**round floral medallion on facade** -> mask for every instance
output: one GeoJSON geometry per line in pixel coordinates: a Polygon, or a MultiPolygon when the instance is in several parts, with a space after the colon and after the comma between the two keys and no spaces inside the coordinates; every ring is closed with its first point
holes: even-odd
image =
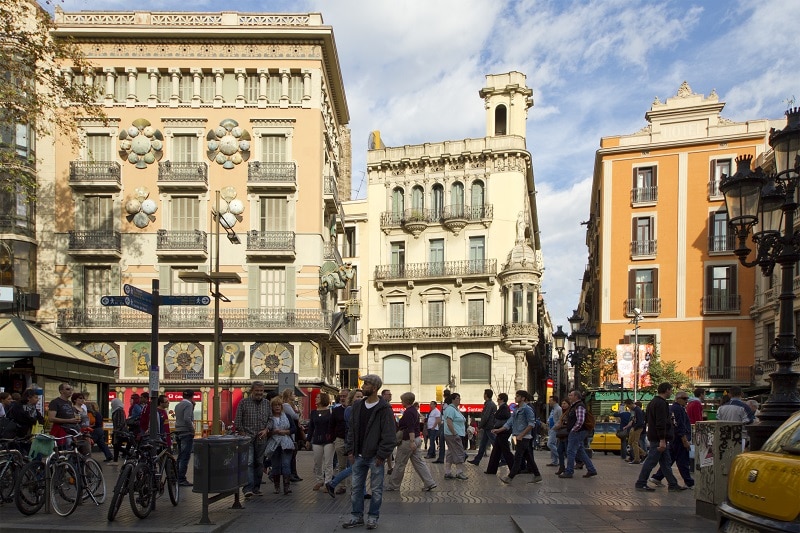
{"type": "Polygon", "coordinates": [[[251,138],[249,133],[238,126],[238,122],[229,118],[221,121],[219,126],[210,130],[207,135],[207,157],[211,160],[221,165],[226,169],[231,169],[249,159],[250,155],[250,144],[251,138]]]}
{"type": "Polygon", "coordinates": [[[120,148],[119,153],[120,157],[135,165],[138,168],[146,168],[148,165],[160,160],[163,156],[163,136],[160,131],[152,127],[151,123],[145,119],[136,119],[129,128],[121,131],[119,135],[120,143],[120,148]]]}
{"type": "Polygon", "coordinates": [[[151,199],[148,199],[149,191],[147,187],[141,186],[134,189],[134,198],[129,198],[125,203],[125,209],[128,214],[127,216],[128,220],[133,222],[135,226],[142,229],[148,226],[150,222],[156,219],[154,215],[158,208],[157,203],[151,199]]]}

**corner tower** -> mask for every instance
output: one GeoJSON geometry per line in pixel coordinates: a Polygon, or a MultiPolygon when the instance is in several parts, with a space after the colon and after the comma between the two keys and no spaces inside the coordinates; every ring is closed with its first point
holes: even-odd
{"type": "Polygon", "coordinates": [[[486,112],[486,136],[491,137],[509,135],[517,135],[524,138],[526,134],[526,126],[527,110],[533,106],[532,90],[526,86],[526,75],[515,70],[504,74],[486,75],[486,86],[479,91],[479,95],[484,99],[486,112]]]}

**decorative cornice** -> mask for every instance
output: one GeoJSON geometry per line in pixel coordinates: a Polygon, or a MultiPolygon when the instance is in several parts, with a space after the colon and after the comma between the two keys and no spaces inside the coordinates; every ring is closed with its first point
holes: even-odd
{"type": "Polygon", "coordinates": [[[113,117],[107,117],[105,120],[92,117],[80,117],[76,120],[79,127],[111,127],[115,128],[119,126],[121,119],[113,117]]]}
{"type": "Polygon", "coordinates": [[[294,118],[250,118],[250,122],[254,127],[263,126],[285,126],[294,125],[298,120],[294,118]]]}
{"type": "Polygon", "coordinates": [[[192,117],[165,117],[161,119],[161,121],[164,127],[177,127],[200,128],[205,128],[208,118],[192,117]]]}
{"type": "Polygon", "coordinates": [[[279,41],[274,39],[265,40],[233,39],[210,39],[207,35],[200,43],[196,38],[184,37],[179,41],[167,39],[166,34],[163,39],[129,40],[87,40],[81,43],[81,48],[88,58],[124,58],[128,60],[136,58],[148,59],[161,57],[172,58],[177,57],[243,59],[261,58],[282,59],[322,59],[322,48],[318,40],[279,41]]]}

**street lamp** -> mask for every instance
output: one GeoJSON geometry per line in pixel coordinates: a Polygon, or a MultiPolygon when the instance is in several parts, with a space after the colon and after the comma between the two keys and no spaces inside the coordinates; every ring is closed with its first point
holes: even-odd
{"type": "Polygon", "coordinates": [[[232,228],[235,222],[219,215],[220,207],[220,191],[216,191],[215,208],[212,212],[215,245],[212,249],[212,260],[215,266],[213,271],[209,273],[194,271],[186,271],[179,274],[181,280],[194,283],[200,282],[207,283],[213,287],[214,306],[213,361],[213,405],[211,434],[216,435],[221,434],[221,403],[219,381],[219,366],[221,358],[221,343],[222,321],[220,317],[220,301],[231,301],[220,293],[220,284],[224,283],[235,284],[241,284],[241,277],[236,272],[220,272],[220,225],[224,228],[231,243],[240,244],[238,237],[232,228]]]}
{"type": "Polygon", "coordinates": [[[559,396],[563,398],[564,396],[564,378],[563,380],[564,373],[565,359],[564,355],[565,345],[567,338],[567,334],[562,330],[562,325],[557,325],[557,331],[552,334],[556,350],[559,356],[558,377],[559,396]]]}
{"type": "Polygon", "coordinates": [[[759,266],[765,276],[771,276],[776,263],[781,266],[781,292],[779,298],[779,333],[770,349],[770,354],[777,362],[777,371],[771,374],[771,392],[759,411],[759,423],[748,427],[752,450],[758,450],[772,433],[794,412],[800,409],[800,395],[797,390],[800,374],[791,370],[800,353],[796,345],[793,316],[793,276],[794,266],[800,258],[800,234],[794,227],[794,216],[798,205],[797,190],[800,177],[800,108],[793,108],[786,112],[787,124],[783,130],[770,130],[769,143],[773,149],[776,173],[767,175],[760,167],[751,171],[752,156],[744,155],[736,158],[737,170],[732,176],[724,176],[720,184],[720,189],[724,196],[730,225],[738,238],[738,245],[734,252],[744,267],[759,266]],[[753,228],[752,240],[757,251],[754,261],[746,260],[751,250],[745,241],[753,228]]]}
{"type": "Polygon", "coordinates": [[[582,323],[583,319],[575,309],[572,316],[568,318],[572,332],[569,338],[574,347],[570,352],[570,361],[574,368],[574,387],[577,391],[581,389],[581,367],[586,354],[594,354],[598,346],[600,335],[592,328],[587,325],[582,323]]]}

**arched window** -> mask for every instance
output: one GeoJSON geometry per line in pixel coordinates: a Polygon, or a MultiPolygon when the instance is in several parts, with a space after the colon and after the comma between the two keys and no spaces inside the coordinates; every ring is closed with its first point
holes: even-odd
{"type": "Polygon", "coordinates": [[[431,198],[431,215],[433,220],[438,220],[442,217],[444,206],[444,192],[442,184],[436,184],[432,187],[431,198]]]}
{"type": "Polygon", "coordinates": [[[489,356],[481,353],[470,353],[461,357],[461,382],[490,384],[490,375],[491,365],[489,356]]]}
{"type": "Polygon", "coordinates": [[[484,185],[482,181],[476,179],[471,186],[471,210],[474,218],[485,218],[484,207],[484,185]]]}
{"type": "Polygon", "coordinates": [[[463,216],[464,208],[464,185],[460,182],[454,182],[451,188],[451,202],[450,208],[451,212],[451,216],[463,216]]]}
{"type": "Polygon", "coordinates": [[[396,215],[402,215],[404,210],[404,192],[402,188],[398,187],[392,191],[392,213],[396,215]]]}
{"type": "Polygon", "coordinates": [[[411,380],[410,378],[411,372],[410,358],[406,356],[397,354],[385,357],[383,360],[383,380],[384,384],[410,384],[411,380]]]}
{"type": "Polygon", "coordinates": [[[414,186],[412,190],[412,210],[420,212],[417,214],[422,214],[424,207],[424,192],[422,186],[414,186]]]}
{"type": "Polygon", "coordinates": [[[507,110],[505,105],[498,105],[495,109],[495,135],[507,135],[507,110]]]}
{"type": "Polygon", "coordinates": [[[446,385],[450,379],[450,359],[446,355],[440,354],[431,354],[421,358],[421,384],[426,385],[446,385]]]}

